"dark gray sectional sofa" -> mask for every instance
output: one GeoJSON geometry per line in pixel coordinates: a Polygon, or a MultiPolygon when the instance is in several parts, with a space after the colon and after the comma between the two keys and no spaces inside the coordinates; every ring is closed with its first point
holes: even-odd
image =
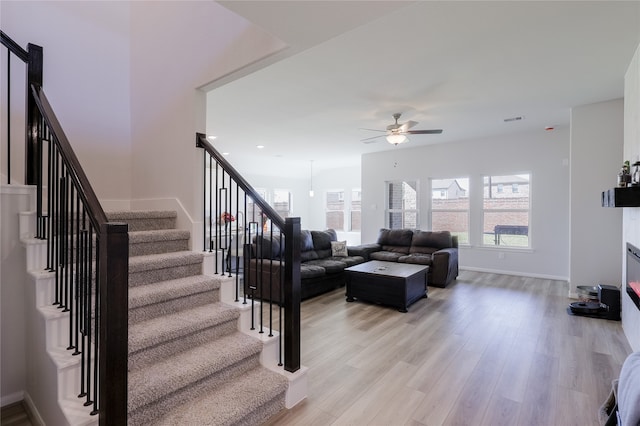
{"type": "Polygon", "coordinates": [[[428,286],[444,287],[454,280],[458,274],[458,239],[448,231],[424,231],[413,229],[388,229],[382,228],[379,233],[377,243],[358,246],[349,252],[361,256],[366,260],[376,260],[416,264],[429,266],[428,279],[428,286]]]}
{"type": "MultiPolygon", "coordinates": [[[[337,236],[333,228],[325,231],[301,230],[301,296],[303,300],[332,290],[345,284],[346,280],[344,268],[371,260],[411,263],[429,266],[428,286],[444,287],[458,276],[458,239],[447,231],[434,232],[409,229],[381,229],[376,243],[347,247],[346,256],[333,256],[332,242],[337,242],[337,236]]],[[[281,295],[280,283],[284,273],[284,265],[279,262],[285,250],[279,236],[270,237],[258,235],[247,249],[251,249],[251,255],[244,254],[244,288],[245,294],[280,303],[281,295]]]]}
{"type": "MultiPolygon", "coordinates": [[[[324,231],[317,231],[301,230],[301,298],[306,299],[321,294],[345,285],[345,268],[361,263],[365,261],[362,256],[352,254],[352,247],[347,247],[347,256],[333,256],[332,247],[332,242],[337,242],[336,230],[331,229],[324,231]]],[[[257,236],[251,245],[252,254],[250,259],[245,255],[244,289],[246,294],[255,294],[256,297],[280,303],[280,284],[284,266],[279,263],[284,248],[281,243],[280,238],[276,236],[269,238],[265,236],[257,236]]]]}

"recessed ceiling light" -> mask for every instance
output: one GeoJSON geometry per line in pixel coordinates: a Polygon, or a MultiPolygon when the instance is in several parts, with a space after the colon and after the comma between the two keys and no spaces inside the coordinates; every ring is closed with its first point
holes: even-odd
{"type": "Polygon", "coordinates": [[[223,152],[222,155],[224,156],[228,156],[229,154],[229,152],[223,152]]]}
{"type": "Polygon", "coordinates": [[[257,145],[256,148],[261,149],[265,148],[264,147],[264,145],[257,145]]]}
{"type": "Polygon", "coordinates": [[[212,141],[216,139],[217,137],[218,136],[210,135],[206,137],[208,138],[206,139],[208,139],[212,141]]]}

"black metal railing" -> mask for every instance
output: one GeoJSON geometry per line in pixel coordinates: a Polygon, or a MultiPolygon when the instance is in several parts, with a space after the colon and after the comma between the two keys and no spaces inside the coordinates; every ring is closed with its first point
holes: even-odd
{"type": "Polygon", "coordinates": [[[270,333],[277,329],[280,341],[279,365],[284,365],[285,371],[296,372],[300,367],[300,218],[283,219],[260,195],[226,160],[209,142],[204,134],[197,133],[195,147],[203,149],[203,227],[202,244],[203,250],[217,253],[214,269],[216,274],[224,274],[235,278],[235,301],[260,305],[257,318],[252,314],[251,328],[270,333]],[[264,240],[276,248],[267,255],[262,247],[264,240]]]}
{"type": "Polygon", "coordinates": [[[91,414],[99,414],[100,425],[127,424],[128,289],[128,225],[109,222],[72,148],[42,89],[42,48],[30,44],[26,52],[1,31],[2,44],[13,54],[27,63],[25,154],[25,184],[36,185],[36,237],[47,241],[46,269],[55,276],[53,304],[63,311],[69,313],[69,338],[67,347],[73,356],[80,357],[80,379],[78,385],[78,397],[83,399],[91,414]]]}

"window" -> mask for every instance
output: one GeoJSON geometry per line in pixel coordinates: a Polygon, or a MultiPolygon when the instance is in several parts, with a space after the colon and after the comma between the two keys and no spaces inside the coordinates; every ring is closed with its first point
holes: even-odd
{"type": "Polygon", "coordinates": [[[351,199],[351,216],[350,231],[361,231],[361,189],[353,189],[351,199]]]}
{"type": "Polygon", "coordinates": [[[387,206],[386,213],[386,224],[390,229],[411,228],[418,228],[418,212],[417,181],[395,181],[386,183],[387,206]]]}
{"type": "Polygon", "coordinates": [[[276,189],[274,192],[274,196],[272,205],[274,209],[283,219],[289,217],[291,213],[291,195],[289,191],[285,190],[276,189]]]}
{"type": "Polygon", "coordinates": [[[344,190],[337,190],[335,191],[327,191],[326,194],[325,206],[326,210],[326,224],[327,228],[338,230],[345,230],[345,213],[344,190]]]}
{"type": "Polygon", "coordinates": [[[458,244],[469,244],[469,198],[468,194],[469,182],[469,178],[453,178],[449,179],[431,179],[431,191],[432,195],[431,206],[431,230],[436,231],[442,231],[447,230],[458,237],[458,244]]]}
{"type": "Polygon", "coordinates": [[[511,247],[530,247],[529,223],[530,211],[530,174],[517,174],[519,175],[484,176],[483,213],[483,228],[484,234],[483,241],[484,245],[497,245],[511,247]]]}
{"type": "MultiPolygon", "coordinates": [[[[247,208],[247,212],[246,216],[247,223],[252,222],[261,222],[261,211],[259,207],[255,204],[251,197],[246,197],[247,208]]],[[[266,189],[260,188],[255,188],[256,192],[266,201],[266,189]]]]}

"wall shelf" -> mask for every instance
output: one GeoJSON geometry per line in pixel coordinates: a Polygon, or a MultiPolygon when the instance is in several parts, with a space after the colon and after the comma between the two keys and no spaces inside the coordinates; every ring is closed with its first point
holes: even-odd
{"type": "Polygon", "coordinates": [[[602,192],[602,207],[640,207],[640,186],[634,186],[632,187],[617,187],[602,192]]]}

